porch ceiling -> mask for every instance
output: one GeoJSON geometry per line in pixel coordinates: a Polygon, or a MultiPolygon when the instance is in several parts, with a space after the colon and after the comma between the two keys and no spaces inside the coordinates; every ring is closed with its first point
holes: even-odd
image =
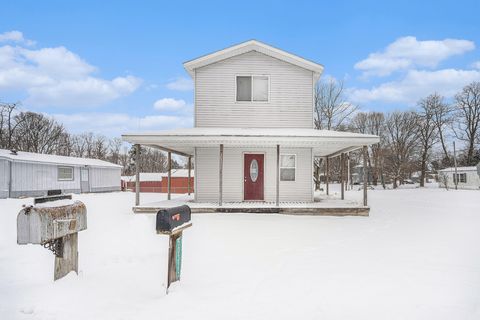
{"type": "Polygon", "coordinates": [[[374,144],[379,142],[378,136],[344,132],[308,129],[286,129],[226,128],[190,128],[168,131],[125,134],[121,137],[129,143],[155,147],[185,155],[194,155],[194,147],[218,147],[221,143],[226,147],[241,148],[239,147],[263,148],[274,147],[279,144],[281,148],[290,148],[299,147],[312,148],[315,156],[334,156],[340,153],[354,150],[366,145],[374,144]]]}

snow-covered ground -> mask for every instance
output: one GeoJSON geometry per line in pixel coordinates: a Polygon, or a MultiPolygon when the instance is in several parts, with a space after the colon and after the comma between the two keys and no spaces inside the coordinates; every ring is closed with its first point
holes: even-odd
{"type": "MultiPolygon", "coordinates": [[[[172,286],[169,294],[165,295],[167,237],[154,233],[154,215],[132,215],[133,193],[119,193],[79,195],[74,198],[85,202],[88,210],[88,229],[79,234],[79,276],[73,273],[53,283],[53,254],[39,245],[20,246],[16,244],[16,215],[24,203],[29,203],[32,199],[14,199],[0,200],[0,319],[278,319],[480,319],[480,191],[425,189],[378,190],[369,191],[370,217],[327,217],[237,214],[202,214],[193,216],[193,227],[184,232],[182,280],[172,286]]],[[[144,194],[141,201],[150,202],[164,196],[156,194],[144,194]]],[[[361,199],[361,191],[347,191],[347,198],[361,199]]]]}

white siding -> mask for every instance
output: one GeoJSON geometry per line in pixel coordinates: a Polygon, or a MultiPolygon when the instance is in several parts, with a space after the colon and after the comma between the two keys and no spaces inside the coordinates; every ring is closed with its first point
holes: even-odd
{"type": "Polygon", "coordinates": [[[0,159],[0,198],[4,198],[8,197],[9,187],[9,161],[2,159],[0,159]]]}
{"type": "Polygon", "coordinates": [[[36,191],[57,189],[66,190],[80,190],[80,184],[79,179],[80,175],[80,171],[78,167],[74,167],[74,181],[58,181],[58,165],[51,165],[34,163],[12,162],[12,192],[17,191],[36,191]]]}
{"type": "Polygon", "coordinates": [[[89,167],[89,182],[91,191],[103,191],[120,190],[120,184],[121,168],[95,168],[89,167]]]}
{"type": "MultiPolygon", "coordinates": [[[[229,148],[225,147],[224,152],[223,185],[223,200],[227,202],[232,201],[243,201],[243,169],[244,167],[243,153],[261,153],[265,154],[264,161],[264,195],[265,201],[275,201],[276,191],[276,148],[229,148]]],[[[280,181],[280,201],[297,201],[308,202],[313,201],[312,164],[312,156],[311,149],[303,148],[295,148],[291,149],[281,149],[281,153],[296,154],[297,158],[296,181],[280,181]]],[[[214,202],[218,201],[219,167],[219,148],[197,148],[196,157],[196,200],[200,202],[214,202]]]]}
{"type": "Polygon", "coordinates": [[[263,54],[258,52],[252,51],[195,70],[195,127],[268,127],[313,128],[313,72],[263,54]],[[259,74],[270,75],[270,99],[269,103],[261,102],[236,102],[236,75],[261,75],[259,74]]]}
{"type": "MultiPolygon", "coordinates": [[[[458,171],[458,174],[466,174],[466,183],[458,181],[458,188],[461,189],[477,190],[480,189],[480,178],[477,172],[475,171],[458,171]]],[[[448,187],[451,188],[455,188],[455,185],[453,177],[454,173],[452,172],[440,172],[439,175],[439,183],[440,187],[444,187],[443,176],[447,175],[446,176],[448,180],[448,187]]]]}

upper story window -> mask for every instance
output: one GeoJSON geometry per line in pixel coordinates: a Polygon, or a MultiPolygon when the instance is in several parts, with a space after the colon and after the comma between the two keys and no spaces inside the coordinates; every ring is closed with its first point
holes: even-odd
{"type": "Polygon", "coordinates": [[[236,76],[236,101],[242,102],[243,101],[251,102],[254,101],[264,102],[268,102],[269,98],[269,76],[236,76]]]}

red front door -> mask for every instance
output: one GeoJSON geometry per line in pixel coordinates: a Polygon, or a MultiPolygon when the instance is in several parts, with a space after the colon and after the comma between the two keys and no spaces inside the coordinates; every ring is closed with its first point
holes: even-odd
{"type": "Polygon", "coordinates": [[[244,154],[244,200],[264,200],[264,154],[244,154]]]}

